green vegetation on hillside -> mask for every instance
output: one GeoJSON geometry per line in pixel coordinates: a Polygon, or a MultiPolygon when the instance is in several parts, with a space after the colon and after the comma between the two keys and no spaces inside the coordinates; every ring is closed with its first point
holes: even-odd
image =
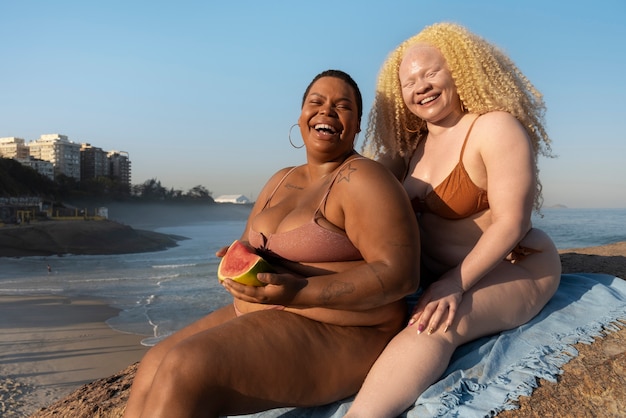
{"type": "Polygon", "coordinates": [[[179,201],[200,201],[205,200],[213,203],[212,193],[203,186],[197,185],[186,192],[164,187],[159,180],[155,178],[147,180],[141,184],[129,186],[114,178],[102,177],[78,181],[71,177],[60,175],[53,181],[30,168],[12,159],[0,158],[0,197],[38,196],[48,200],[61,200],[83,198],[100,198],[116,200],[179,201]]]}
{"type": "Polygon", "coordinates": [[[0,197],[35,196],[43,196],[47,198],[51,198],[57,196],[58,192],[58,186],[55,182],[40,174],[30,167],[27,167],[12,159],[0,158],[0,197]]]}

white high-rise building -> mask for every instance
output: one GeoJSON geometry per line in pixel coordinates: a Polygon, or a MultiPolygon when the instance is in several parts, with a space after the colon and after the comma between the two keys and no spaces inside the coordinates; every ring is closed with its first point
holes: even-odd
{"type": "Polygon", "coordinates": [[[6,158],[25,159],[29,158],[29,147],[25,144],[25,140],[21,138],[13,137],[4,137],[0,139],[0,157],[6,158]]]}
{"type": "Polygon", "coordinates": [[[62,174],[80,181],[80,144],[69,141],[67,136],[58,134],[46,134],[41,136],[38,140],[32,141],[28,144],[31,156],[42,160],[51,162],[54,166],[55,174],[62,174]]]}

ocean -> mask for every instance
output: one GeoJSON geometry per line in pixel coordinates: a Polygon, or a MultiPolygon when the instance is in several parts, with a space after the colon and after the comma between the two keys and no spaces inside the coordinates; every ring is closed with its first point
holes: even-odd
{"type": "Polygon", "coordinates": [[[626,241],[626,208],[594,209],[552,208],[544,208],[541,212],[541,216],[533,215],[532,221],[534,227],[541,229],[551,236],[558,249],[581,248],[604,245],[622,241],[626,241]]]}
{"type": "MultiPolygon", "coordinates": [[[[79,256],[73,255],[44,257],[0,258],[0,295],[33,295],[52,294],[73,297],[95,297],[120,310],[119,314],[106,322],[117,331],[145,336],[141,343],[150,346],[191,322],[230,302],[230,296],[219,284],[217,278],[218,257],[214,253],[220,248],[239,238],[244,228],[251,205],[220,204],[189,208],[156,207],[152,208],[115,206],[109,208],[109,217],[139,229],[150,229],[163,233],[188,237],[176,247],[164,251],[125,255],[79,256]]],[[[543,217],[533,216],[533,224],[551,235],[559,249],[574,248],[602,245],[626,240],[626,209],[547,209],[542,210],[543,217]]]]}

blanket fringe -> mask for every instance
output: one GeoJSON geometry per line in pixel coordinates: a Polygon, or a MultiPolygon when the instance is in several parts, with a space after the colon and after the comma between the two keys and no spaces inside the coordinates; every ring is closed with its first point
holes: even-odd
{"type": "Polygon", "coordinates": [[[514,410],[519,408],[518,399],[523,396],[531,396],[533,391],[538,387],[539,378],[553,383],[557,382],[557,377],[563,373],[561,368],[578,355],[578,350],[573,346],[578,343],[591,344],[598,338],[602,338],[610,333],[619,331],[626,328],[626,317],[623,307],[610,313],[606,318],[583,327],[576,328],[569,335],[556,335],[555,340],[562,342],[553,347],[545,346],[540,347],[499,375],[487,384],[478,384],[475,379],[461,378],[456,387],[452,388],[440,397],[441,404],[436,413],[435,417],[449,417],[451,412],[463,404],[471,406],[471,399],[487,388],[494,394],[500,394],[505,401],[501,406],[491,409],[484,417],[492,417],[505,410],[514,410]],[[512,391],[506,385],[513,381],[522,382],[512,391]]]}

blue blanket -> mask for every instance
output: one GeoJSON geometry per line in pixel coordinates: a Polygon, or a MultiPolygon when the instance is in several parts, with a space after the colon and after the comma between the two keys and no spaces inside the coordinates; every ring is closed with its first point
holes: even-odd
{"type": "MultiPolygon", "coordinates": [[[[443,378],[431,386],[402,417],[461,417],[466,418],[492,416],[503,410],[517,409],[516,402],[520,396],[529,396],[537,385],[537,377],[554,382],[561,371],[561,367],[578,354],[573,345],[579,343],[592,343],[595,338],[619,329],[619,320],[626,320],[626,281],[612,276],[600,274],[564,274],[557,292],[536,318],[523,326],[489,337],[482,338],[458,348],[443,378]]],[[[245,416],[252,418],[340,418],[345,414],[353,397],[324,406],[312,408],[281,408],[245,416]]]]}

